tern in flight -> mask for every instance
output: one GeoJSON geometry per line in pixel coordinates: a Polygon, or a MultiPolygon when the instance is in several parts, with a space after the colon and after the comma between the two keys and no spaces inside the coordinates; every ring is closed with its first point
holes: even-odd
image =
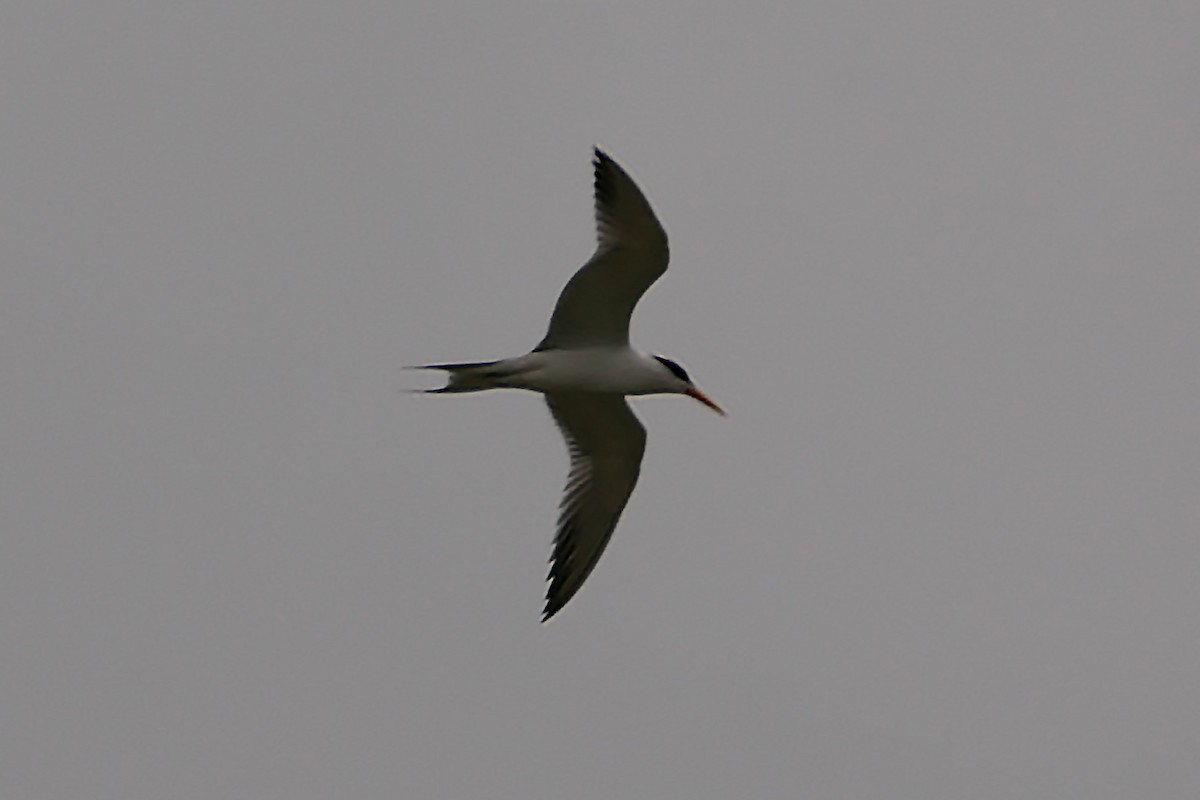
{"type": "Polygon", "coordinates": [[[631,348],[629,340],[630,317],[640,297],[667,269],[669,254],[666,234],[637,184],[606,153],[594,150],[594,188],[598,246],[592,258],[573,275],[559,296],[544,339],[528,354],[490,362],[435,364],[419,367],[449,372],[448,384],[430,393],[476,392],[496,388],[524,389],[542,393],[568,447],[570,465],[554,542],[543,621],[549,620],[575,595],[595,567],[638,480],[647,434],[625,400],[626,395],[686,394],[724,416],[724,411],[694,385],[685,370],[669,358],[648,355],[631,348]]]}

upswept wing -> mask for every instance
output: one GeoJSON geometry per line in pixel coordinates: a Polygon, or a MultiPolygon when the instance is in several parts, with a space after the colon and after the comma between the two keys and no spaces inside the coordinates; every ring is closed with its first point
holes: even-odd
{"type": "Polygon", "coordinates": [[[569,476],[560,506],[560,515],[549,574],[550,583],[543,621],[552,617],[573,597],[593,570],[605,548],[637,482],[646,441],[646,431],[622,396],[590,393],[546,394],[547,404],[566,441],[570,457],[569,476]]]}
{"type": "Polygon", "coordinates": [[[594,255],[569,281],[558,299],[545,337],[535,350],[561,349],[628,345],[630,317],[641,296],[666,270],[669,258],[666,234],[643,194],[626,172],[597,148],[594,157],[594,185],[598,246],[594,255]]]}

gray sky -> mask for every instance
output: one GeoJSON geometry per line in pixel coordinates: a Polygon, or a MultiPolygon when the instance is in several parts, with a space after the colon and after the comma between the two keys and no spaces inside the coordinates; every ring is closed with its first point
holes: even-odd
{"type": "Polygon", "coordinates": [[[1190,798],[1200,789],[1200,358],[1200,48],[1200,10],[1193,2],[805,3],[784,12],[745,4],[526,2],[457,7],[449,3],[38,3],[0,9],[0,443],[0,642],[0,797],[39,800],[382,798],[1190,798]],[[400,364],[513,356],[537,342],[562,284],[593,250],[589,155],[598,143],[639,179],[671,236],[673,267],[638,309],[635,343],[678,359],[731,414],[726,421],[679,397],[636,402],[651,434],[642,478],[609,550],[581,594],[548,626],[538,622],[566,450],[538,398],[519,393],[427,398],[399,393],[421,379],[400,364]]]}

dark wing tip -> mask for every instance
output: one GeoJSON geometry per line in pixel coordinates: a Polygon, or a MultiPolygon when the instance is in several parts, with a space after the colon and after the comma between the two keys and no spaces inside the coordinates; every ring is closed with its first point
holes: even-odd
{"type": "Polygon", "coordinates": [[[602,222],[608,213],[606,209],[613,202],[616,188],[614,182],[612,169],[615,163],[607,154],[597,148],[594,151],[593,165],[594,169],[594,196],[598,223],[602,222]]]}
{"type": "Polygon", "coordinates": [[[657,278],[666,267],[666,234],[645,197],[630,175],[599,147],[595,147],[593,160],[595,217],[599,242],[601,249],[623,242],[662,251],[662,266],[653,277],[657,278]]]}
{"type": "Polygon", "coordinates": [[[551,593],[547,595],[541,622],[546,623],[560,611],[566,604],[566,599],[557,598],[551,593]]]}
{"type": "Polygon", "coordinates": [[[573,570],[570,566],[574,555],[573,530],[568,524],[556,537],[555,546],[549,560],[550,564],[548,579],[550,585],[547,590],[545,607],[543,612],[542,623],[546,622],[565,606],[577,591],[582,581],[577,582],[571,587],[567,586],[573,570]]]}
{"type": "Polygon", "coordinates": [[[541,621],[543,623],[547,622],[557,614],[572,598],[576,592],[573,590],[568,593],[563,593],[555,594],[552,590],[547,596],[541,621]]]}

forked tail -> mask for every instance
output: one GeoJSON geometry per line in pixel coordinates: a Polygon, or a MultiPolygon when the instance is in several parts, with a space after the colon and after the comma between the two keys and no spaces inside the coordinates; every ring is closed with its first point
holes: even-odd
{"type": "Polygon", "coordinates": [[[416,366],[410,368],[419,369],[440,370],[448,373],[448,384],[438,389],[422,390],[426,393],[450,393],[473,392],[496,388],[495,378],[499,377],[494,368],[500,362],[491,361],[489,362],[434,364],[416,366]]]}

